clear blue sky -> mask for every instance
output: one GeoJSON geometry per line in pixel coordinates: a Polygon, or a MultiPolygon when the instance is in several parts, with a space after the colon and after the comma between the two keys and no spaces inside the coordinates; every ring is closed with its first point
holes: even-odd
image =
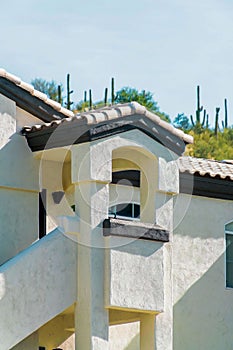
{"type": "Polygon", "coordinates": [[[117,90],[126,85],[152,91],[161,109],[173,117],[180,111],[188,115],[195,112],[196,85],[200,84],[201,88],[202,102],[212,116],[217,105],[223,108],[223,98],[228,97],[230,123],[233,123],[233,0],[145,0],[141,1],[125,0],[112,1],[108,0],[81,1],[77,0],[13,0],[11,1],[2,1],[0,16],[0,66],[28,82],[37,77],[64,83],[67,72],[71,74],[71,85],[75,91],[74,100],[82,99],[84,89],[92,88],[94,101],[100,99],[106,86],[110,86],[110,77],[115,76],[117,90]]]}

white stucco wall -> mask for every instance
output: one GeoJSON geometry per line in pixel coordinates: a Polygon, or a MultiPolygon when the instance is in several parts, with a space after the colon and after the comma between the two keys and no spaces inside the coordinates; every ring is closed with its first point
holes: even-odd
{"type": "Polygon", "coordinates": [[[75,336],[74,334],[70,336],[66,341],[59,345],[60,348],[64,350],[74,350],[75,348],[75,336]]]}
{"type": "Polygon", "coordinates": [[[23,127],[27,126],[40,125],[44,123],[44,122],[31,114],[22,109],[17,106],[16,109],[16,128],[17,132],[19,132],[21,131],[23,127]]]}
{"type": "Polygon", "coordinates": [[[164,307],[164,267],[163,246],[161,243],[142,240],[135,240],[127,245],[127,238],[118,239],[111,236],[110,241],[111,246],[116,247],[106,251],[106,305],[112,307],[118,307],[130,309],[135,309],[151,311],[163,311],[164,307]],[[122,244],[125,240],[125,245],[122,244]],[[121,242],[119,247],[120,240],[121,242]]]}
{"type": "Polygon", "coordinates": [[[0,265],[12,257],[32,243],[38,236],[38,196],[39,184],[38,161],[34,159],[25,139],[23,136],[16,132],[17,126],[17,110],[15,102],[0,94],[0,189],[0,239],[1,243],[0,248],[0,265]]]}
{"type": "Polygon", "coordinates": [[[109,344],[110,342],[109,350],[140,350],[140,323],[138,322],[134,322],[132,323],[128,323],[120,325],[110,326],[109,333],[109,344]]]}
{"type": "Polygon", "coordinates": [[[10,187],[14,188],[34,191],[35,190],[39,191],[39,173],[38,168],[39,162],[33,158],[33,154],[30,150],[24,137],[15,133],[10,139],[6,145],[1,149],[0,154],[0,186],[10,187]]]}
{"type": "Polygon", "coordinates": [[[10,138],[16,131],[16,106],[15,102],[12,101],[1,94],[0,95],[0,149],[1,149],[8,143],[10,138]]]}
{"type": "Polygon", "coordinates": [[[232,349],[232,333],[233,315],[231,306],[233,303],[233,290],[227,290],[225,287],[224,225],[233,219],[233,203],[229,201],[211,199],[193,196],[187,208],[187,204],[190,196],[182,194],[179,199],[180,201],[180,213],[177,212],[177,218],[182,217],[182,210],[185,214],[182,221],[178,223],[174,221],[173,252],[173,289],[174,311],[174,350],[190,350],[203,349],[207,350],[232,349]]]}
{"type": "Polygon", "coordinates": [[[57,230],[42,239],[0,267],[0,314],[5,316],[0,318],[0,328],[1,350],[7,350],[19,342],[54,317],[73,304],[75,300],[76,290],[76,248],[75,244],[72,240],[68,239],[57,230]]]}
{"type": "MultiPolygon", "coordinates": [[[[119,325],[109,326],[109,350],[140,350],[140,322],[132,322],[134,323],[128,323],[119,325]]],[[[64,350],[75,350],[75,335],[73,334],[63,343],[58,346],[64,350]]]]}
{"type": "Polygon", "coordinates": [[[0,188],[0,242],[1,240],[0,249],[0,265],[27,247],[38,238],[38,194],[34,192],[17,191],[13,189],[8,189],[0,188]]]}
{"type": "Polygon", "coordinates": [[[16,103],[0,94],[0,165],[1,163],[0,172],[0,186],[10,187],[19,189],[38,190],[38,162],[33,157],[32,153],[27,144],[25,137],[16,132],[17,117],[16,108],[16,103]]]}

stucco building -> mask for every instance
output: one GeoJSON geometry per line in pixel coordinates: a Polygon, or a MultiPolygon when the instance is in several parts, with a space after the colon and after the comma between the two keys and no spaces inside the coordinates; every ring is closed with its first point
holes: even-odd
{"type": "Polygon", "coordinates": [[[233,237],[233,164],[183,156],[186,144],[193,142],[192,137],[175,128],[136,103],[108,107],[75,115],[13,75],[0,69],[0,316],[0,350],[51,350],[56,348],[69,349],[150,350],[190,350],[203,349],[207,350],[232,349],[233,303],[233,237]]]}

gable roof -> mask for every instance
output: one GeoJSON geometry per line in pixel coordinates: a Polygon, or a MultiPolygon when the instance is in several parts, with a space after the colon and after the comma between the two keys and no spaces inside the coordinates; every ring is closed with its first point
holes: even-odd
{"type": "Polygon", "coordinates": [[[79,113],[70,118],[54,121],[40,125],[36,125],[31,127],[25,127],[24,130],[28,133],[39,130],[53,127],[59,125],[63,123],[69,123],[75,120],[81,120],[85,119],[87,124],[91,125],[98,124],[102,122],[106,122],[111,120],[133,115],[137,114],[145,116],[171,133],[177,136],[187,143],[193,143],[193,137],[176,128],[171,124],[163,120],[155,114],[149,111],[143,106],[136,102],[129,102],[131,103],[120,104],[104,107],[99,109],[86,112],[79,113]]]}
{"type": "Polygon", "coordinates": [[[75,139],[75,143],[79,143],[89,141],[125,131],[135,129],[141,130],[161,143],[166,147],[178,154],[182,154],[185,148],[185,144],[193,142],[193,137],[174,127],[170,124],[160,119],[160,117],[148,111],[147,109],[136,102],[121,104],[103,108],[78,114],[72,117],[54,121],[40,125],[36,125],[31,127],[24,127],[23,134],[26,135],[29,145],[33,151],[44,149],[50,137],[55,130],[59,129],[58,135],[55,141],[51,142],[49,148],[70,145],[70,140],[75,139]]]}
{"type": "Polygon", "coordinates": [[[17,106],[25,110],[45,122],[50,122],[54,120],[59,120],[65,118],[74,116],[73,112],[61,106],[58,102],[54,101],[49,98],[43,93],[37,90],[31,85],[22,81],[19,77],[5,71],[4,69],[0,68],[0,93],[12,100],[15,101],[17,106]]]}

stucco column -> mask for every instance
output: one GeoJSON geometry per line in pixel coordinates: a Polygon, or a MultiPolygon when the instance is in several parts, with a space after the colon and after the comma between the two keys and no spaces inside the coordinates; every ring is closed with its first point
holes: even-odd
{"type": "Polygon", "coordinates": [[[141,167],[141,173],[140,194],[141,210],[140,217],[142,222],[152,223],[156,223],[155,208],[155,195],[157,184],[157,163],[154,159],[150,159],[144,158],[141,167]]]}
{"type": "Polygon", "coordinates": [[[172,293],[172,254],[171,250],[172,250],[170,243],[165,243],[163,248],[164,254],[164,264],[165,268],[164,279],[164,311],[155,316],[155,326],[154,330],[155,334],[155,345],[154,349],[159,350],[173,350],[173,316],[172,293]]]}
{"type": "Polygon", "coordinates": [[[155,315],[147,314],[143,314],[140,318],[140,350],[152,350],[156,349],[155,344],[155,315]]]}
{"type": "Polygon", "coordinates": [[[102,231],[102,221],[107,217],[109,196],[109,177],[104,178],[101,174],[104,167],[106,166],[111,168],[111,163],[106,165],[107,160],[102,157],[104,153],[100,152],[98,157],[94,156],[92,147],[96,147],[89,144],[73,146],[72,153],[72,181],[75,185],[75,209],[80,221],[80,229],[78,234],[77,255],[77,301],[75,313],[75,348],[88,350],[95,349],[108,349],[108,337],[109,325],[108,312],[104,306],[104,265],[105,243],[102,231]]]}

